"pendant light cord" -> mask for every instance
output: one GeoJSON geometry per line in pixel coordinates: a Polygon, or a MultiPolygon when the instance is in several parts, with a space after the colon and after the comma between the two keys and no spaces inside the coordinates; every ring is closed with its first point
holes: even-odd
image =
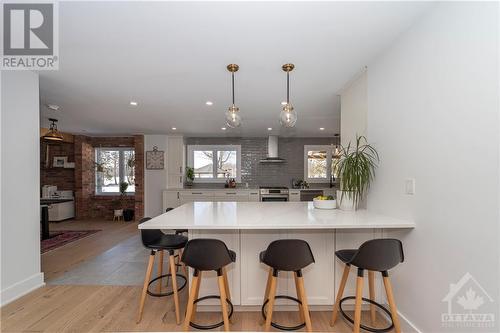
{"type": "Polygon", "coordinates": [[[232,72],[232,103],[234,107],[235,104],[235,100],[234,85],[234,72],[232,72]]]}
{"type": "Polygon", "coordinates": [[[289,104],[289,71],[287,71],[287,104],[289,104]]]}

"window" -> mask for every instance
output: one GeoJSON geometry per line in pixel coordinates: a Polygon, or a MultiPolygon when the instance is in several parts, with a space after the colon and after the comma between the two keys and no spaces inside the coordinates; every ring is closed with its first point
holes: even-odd
{"type": "Polygon", "coordinates": [[[126,193],[135,193],[135,152],[133,148],[95,148],[96,173],[96,194],[120,194],[120,184],[126,182],[128,185],[126,193]]]}
{"type": "Polygon", "coordinates": [[[304,178],[307,182],[314,183],[330,182],[330,176],[335,176],[333,167],[332,166],[332,161],[335,157],[333,153],[335,150],[335,146],[331,145],[306,145],[304,148],[304,178]]]}
{"type": "Polygon", "coordinates": [[[215,146],[211,145],[188,145],[188,165],[194,169],[194,182],[224,182],[228,178],[235,178],[237,182],[241,182],[241,146],[237,145],[219,145],[215,146]]]}

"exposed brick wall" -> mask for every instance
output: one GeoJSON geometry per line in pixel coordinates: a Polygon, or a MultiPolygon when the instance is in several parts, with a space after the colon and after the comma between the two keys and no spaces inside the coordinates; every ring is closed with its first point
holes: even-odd
{"type": "Polygon", "coordinates": [[[77,219],[113,219],[113,209],[134,209],[136,219],[142,218],[143,214],[144,182],[144,144],[143,146],[144,139],[142,135],[138,135],[133,137],[97,137],[75,136],[75,193],[76,215],[77,219]],[[95,195],[95,148],[99,147],[134,147],[136,156],[135,159],[135,185],[136,191],[135,195],[128,195],[122,198],[118,195],[95,195]]]}
{"type": "Polygon", "coordinates": [[[135,161],[135,212],[136,220],[141,219],[144,215],[144,190],[145,192],[144,183],[145,185],[144,176],[144,135],[134,135],[135,161]]]}
{"type": "Polygon", "coordinates": [[[94,150],[91,144],[90,138],[85,136],[78,135],[74,137],[75,141],[74,143],[75,147],[75,206],[76,218],[81,219],[86,219],[91,218],[92,207],[91,202],[94,192],[94,186],[95,182],[94,177],[94,155],[93,157],[94,150]]]}
{"type": "Polygon", "coordinates": [[[68,162],[75,162],[74,147],[73,142],[64,142],[56,144],[47,144],[42,138],[40,141],[40,185],[54,185],[58,187],[58,190],[75,190],[75,168],[53,168],[53,158],[57,156],[65,156],[68,158],[68,162]],[[48,166],[46,165],[47,151],[48,146],[48,166]]]}

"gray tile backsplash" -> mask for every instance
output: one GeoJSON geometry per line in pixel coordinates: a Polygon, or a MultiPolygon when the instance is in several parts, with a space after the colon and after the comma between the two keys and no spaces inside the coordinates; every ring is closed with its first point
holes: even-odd
{"type": "MultiPolygon", "coordinates": [[[[339,139],[334,137],[330,138],[279,138],[278,148],[280,157],[286,160],[284,163],[271,164],[263,164],[259,163],[260,159],[267,157],[268,143],[268,138],[201,138],[191,137],[185,139],[185,145],[229,145],[227,144],[241,145],[241,166],[242,184],[248,183],[250,187],[256,187],[260,185],[269,185],[286,186],[291,187],[291,183],[292,179],[303,179],[304,175],[304,145],[339,144],[339,139]]],[[[203,188],[221,187],[221,184],[197,183],[193,187],[203,188]]],[[[328,186],[328,184],[314,184],[315,187],[323,187],[328,186]]]]}

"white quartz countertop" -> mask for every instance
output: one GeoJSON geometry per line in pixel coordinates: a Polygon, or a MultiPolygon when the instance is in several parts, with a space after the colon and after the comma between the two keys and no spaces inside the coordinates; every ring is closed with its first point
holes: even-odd
{"type": "Polygon", "coordinates": [[[190,202],[139,225],[139,229],[175,229],[208,230],[229,230],[252,229],[256,230],[271,229],[339,229],[400,228],[414,228],[415,224],[411,221],[394,218],[378,214],[365,210],[351,211],[314,209],[312,202],[190,202]]]}

